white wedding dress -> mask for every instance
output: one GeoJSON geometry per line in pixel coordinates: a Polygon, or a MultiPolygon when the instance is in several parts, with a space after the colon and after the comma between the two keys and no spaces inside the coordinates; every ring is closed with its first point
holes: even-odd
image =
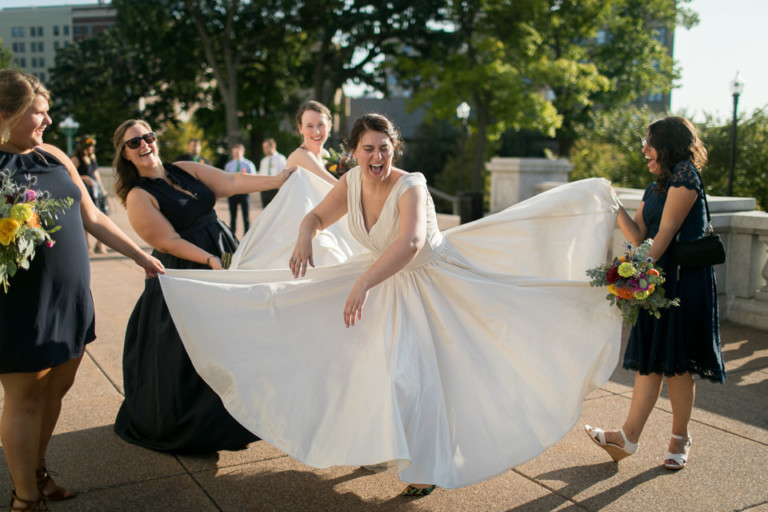
{"type": "MultiPolygon", "coordinates": [[[[483,219],[439,233],[431,197],[427,209],[427,238],[425,246],[408,266],[370,291],[360,322],[346,329],[341,312],[355,280],[385,251],[398,234],[398,198],[411,186],[427,187],[423,175],[416,173],[402,177],[394,186],[377,222],[368,232],[362,218],[359,167],[348,172],[348,228],[362,247],[335,250],[339,263],[309,269],[304,279],[294,279],[287,267],[290,251],[277,257],[278,269],[211,271],[168,270],[160,279],[169,308],[194,365],[236,419],[266,441],[310,466],[362,465],[396,460],[402,481],[455,488],[481,481],[529,460],[560,440],[578,420],[584,396],[607,380],[617,363],[622,319],[605,301],[605,290],[589,287],[584,270],[604,261],[615,223],[615,204],[609,182],[597,178],[564,185],[483,219]]],[[[273,237],[297,235],[299,218],[292,218],[288,226],[275,214],[261,237],[247,236],[238,262],[256,262],[254,245],[271,247],[273,237]]],[[[291,186],[312,178],[301,172],[291,178],[268,208],[286,208],[291,186]]],[[[347,234],[333,234],[343,246],[347,234]]]]}

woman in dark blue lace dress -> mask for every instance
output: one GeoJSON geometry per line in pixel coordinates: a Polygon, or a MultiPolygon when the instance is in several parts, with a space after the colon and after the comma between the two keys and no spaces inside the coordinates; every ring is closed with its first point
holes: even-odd
{"type": "MultiPolygon", "coordinates": [[[[239,173],[226,173],[206,164],[188,161],[166,164],[160,160],[155,135],[146,121],[130,120],[119,125],[114,136],[116,154],[113,164],[117,172],[116,193],[126,206],[130,222],[137,233],[154,249],[153,254],[169,269],[222,269],[221,255],[235,252],[237,242],[229,228],[217,218],[213,208],[217,198],[278,188],[295,168],[287,169],[276,176],[258,176],[239,173]]],[[[153,280],[148,282],[131,315],[126,332],[123,361],[125,399],[116,418],[115,431],[123,440],[155,450],[179,453],[201,453],[227,449],[240,449],[257,439],[228,414],[219,398],[197,374],[188,357],[168,310],[159,285],[153,280]]]]}
{"type": "Polygon", "coordinates": [[[650,125],[643,147],[649,170],[657,178],[646,190],[634,220],[622,207],[618,219],[622,233],[635,246],[650,238],[655,242],[649,254],[665,272],[664,288],[668,297],[680,297],[680,306],[664,310],[658,320],[643,310],[631,332],[623,364],[624,368],[637,371],[630,409],[622,429],[608,432],[586,425],[587,434],[617,461],[636,452],[641,432],[659,396],[663,379],[666,378],[673,413],[672,436],[663,463],[666,468],[676,470],[686,467],[691,444],[688,427],[695,396],[694,375],[720,384],[725,381],[725,372],[720,343],[717,291],[713,266],[683,270],[672,264],[667,250],[675,240],[688,241],[702,238],[707,223],[702,180],[698,171],[706,165],[707,153],[691,122],[680,117],[667,117],[650,125]]]}

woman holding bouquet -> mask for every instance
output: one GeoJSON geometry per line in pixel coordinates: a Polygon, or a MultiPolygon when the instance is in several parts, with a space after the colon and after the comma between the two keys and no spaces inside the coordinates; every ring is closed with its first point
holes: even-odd
{"type": "Polygon", "coordinates": [[[688,430],[695,394],[694,374],[714,382],[724,383],[725,373],[720,345],[717,291],[713,266],[682,270],[671,263],[668,249],[675,240],[688,241],[702,238],[707,222],[702,181],[698,171],[706,165],[707,153],[691,122],[681,117],[668,117],[650,124],[642,149],[655,180],[646,190],[634,219],[621,207],[618,222],[624,236],[636,247],[649,237],[654,243],[648,255],[666,272],[665,290],[668,297],[680,297],[680,306],[662,310],[659,319],[642,310],[631,332],[623,364],[624,368],[636,371],[630,410],[622,428],[617,431],[606,431],[586,425],[587,434],[617,461],[636,452],[640,435],[661,391],[662,381],[666,378],[673,413],[672,434],[663,463],[667,469],[678,470],[686,467],[692,439],[688,430]]]}
{"type": "MultiPolygon", "coordinates": [[[[221,255],[234,252],[237,242],[230,230],[217,218],[214,207],[217,198],[278,188],[296,168],[286,168],[277,176],[260,176],[241,173],[227,173],[203,163],[188,161],[166,164],[161,161],[155,134],[145,121],[128,119],[117,128],[114,135],[116,182],[116,194],[125,205],[132,227],[154,250],[153,254],[168,268],[185,269],[223,269],[221,255]]],[[[155,450],[182,453],[198,453],[229,449],[240,449],[257,439],[227,413],[218,397],[196,373],[189,360],[167,308],[158,282],[148,282],[129,319],[125,338],[123,364],[125,399],[116,418],[115,431],[124,440],[155,450]]]]}
{"type": "Polygon", "coordinates": [[[52,122],[48,114],[49,93],[36,77],[18,70],[4,69],[0,71],[0,170],[9,170],[15,182],[57,200],[73,199],[72,205],[59,213],[55,223],[60,229],[50,234],[53,246],[39,246],[28,269],[21,269],[12,277],[7,291],[0,291],[0,380],[4,391],[0,435],[13,486],[10,510],[48,510],[46,502],[73,498],[75,493],[55,484],[46,468],[45,453],[61,410],[62,399],[72,385],[86,345],[94,340],[94,310],[90,289],[90,268],[84,229],[99,240],[132,259],[145,270],[147,277],[154,277],[164,269],[161,263],[141,250],[93,204],[75,167],[66,155],[56,147],[43,143],[43,133],[52,122]],[[36,181],[30,184],[27,175],[36,181]]]}

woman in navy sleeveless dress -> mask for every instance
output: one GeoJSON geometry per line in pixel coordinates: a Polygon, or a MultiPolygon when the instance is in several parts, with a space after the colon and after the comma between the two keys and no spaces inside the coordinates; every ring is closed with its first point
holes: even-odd
{"type": "Polygon", "coordinates": [[[38,247],[28,270],[21,269],[11,278],[8,292],[0,291],[0,378],[4,391],[1,424],[3,450],[14,486],[11,506],[15,510],[47,510],[45,501],[73,498],[74,493],[55,484],[48,473],[44,457],[61,408],[62,399],[72,384],[86,344],[95,339],[94,308],[90,291],[90,269],[83,228],[146,269],[148,276],[154,276],[163,269],[159,261],[145,253],[96,208],[89,198],[73,164],[60,149],[42,143],[42,133],[52,123],[48,113],[49,93],[36,77],[16,70],[0,70],[0,170],[9,170],[15,182],[25,186],[30,185],[27,177],[37,179],[31,188],[41,192],[46,191],[55,199],[73,198],[73,204],[57,216],[56,224],[62,228],[51,235],[55,245],[38,247]]]}
{"type": "MultiPolygon", "coordinates": [[[[197,374],[188,357],[156,280],[148,281],[136,305],[127,326],[123,362],[125,398],[116,418],[115,431],[124,440],[155,450],[179,453],[202,453],[225,449],[240,449],[258,438],[235,421],[224,408],[221,400],[197,374]]],[[[221,259],[223,253],[234,253],[238,243],[230,230],[215,216],[214,205],[218,197],[255,192],[279,187],[290,174],[291,169],[272,177],[225,173],[208,165],[194,162],[181,162],[171,165],[161,163],[155,137],[147,123],[130,119],[117,128],[114,139],[116,154],[114,164],[117,171],[116,193],[126,206],[132,226],[154,249],[153,254],[168,268],[185,269],[222,268],[221,259]]]]}
{"type": "Polygon", "coordinates": [[[640,435],[660,393],[662,381],[666,379],[673,411],[672,437],[662,463],[667,469],[677,470],[686,467],[691,444],[688,427],[694,400],[694,375],[718,383],[725,382],[725,373],[720,342],[717,291],[713,266],[682,270],[671,262],[668,249],[675,240],[688,241],[702,238],[707,222],[702,181],[698,170],[706,166],[707,154],[691,122],[679,117],[669,117],[652,123],[643,145],[650,172],[657,175],[656,182],[647,187],[640,208],[632,220],[623,208],[619,215],[619,224],[626,238],[636,246],[648,237],[655,241],[649,254],[665,272],[664,288],[667,296],[680,298],[680,306],[663,311],[658,319],[643,310],[631,332],[623,364],[624,368],[637,372],[629,414],[621,430],[608,432],[586,425],[587,433],[617,461],[636,452],[640,435]]]}

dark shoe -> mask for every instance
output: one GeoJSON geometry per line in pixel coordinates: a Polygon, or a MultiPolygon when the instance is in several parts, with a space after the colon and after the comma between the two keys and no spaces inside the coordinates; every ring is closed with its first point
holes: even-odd
{"type": "Polygon", "coordinates": [[[437,487],[436,485],[432,485],[426,488],[419,488],[408,485],[401,493],[400,495],[406,497],[421,497],[426,496],[432,493],[437,487]]]}
{"type": "Polygon", "coordinates": [[[41,495],[37,500],[26,500],[18,497],[13,490],[9,507],[9,511],[28,512],[51,512],[47,506],[45,497],[41,495]],[[14,506],[14,501],[22,503],[22,506],[14,506]]]}
{"type": "Polygon", "coordinates": [[[42,466],[42,467],[36,470],[36,476],[38,489],[45,498],[50,501],[61,501],[71,499],[75,497],[76,493],[60,486],[55,483],[45,465],[42,466]],[[46,493],[46,489],[53,489],[53,490],[46,493]]]}

